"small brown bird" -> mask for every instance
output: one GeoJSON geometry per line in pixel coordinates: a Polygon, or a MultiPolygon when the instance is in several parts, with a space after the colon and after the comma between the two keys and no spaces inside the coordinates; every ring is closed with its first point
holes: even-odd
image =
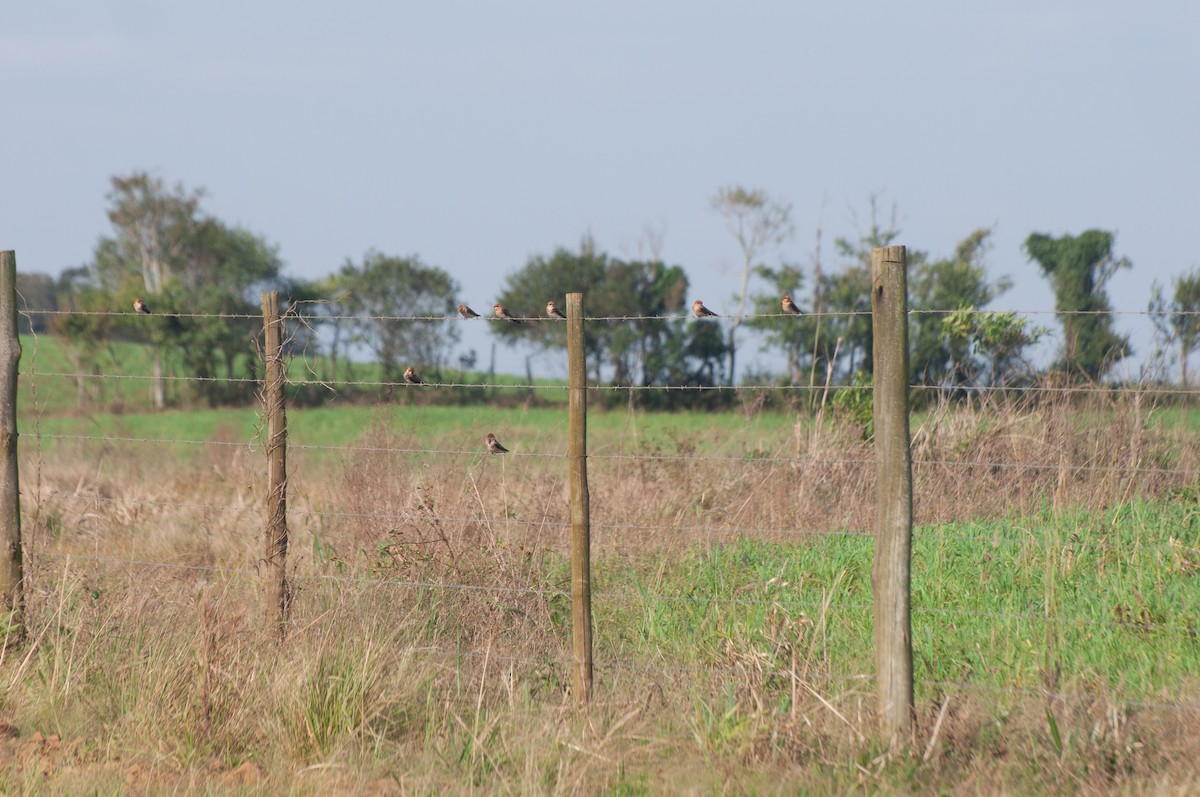
{"type": "Polygon", "coordinates": [[[522,325],[521,321],[511,315],[508,310],[504,305],[498,303],[494,305],[494,312],[497,318],[509,321],[515,324],[522,325]]]}
{"type": "Polygon", "coordinates": [[[694,314],[697,318],[712,317],[719,317],[716,313],[707,308],[699,298],[693,302],[692,309],[694,314]]]}
{"type": "Polygon", "coordinates": [[[139,297],[134,300],[133,306],[136,313],[141,314],[151,314],[151,311],[147,304],[139,297]]]}
{"type": "Polygon", "coordinates": [[[493,454],[500,454],[509,453],[507,449],[498,441],[494,434],[489,432],[487,435],[486,442],[488,451],[493,454]]]}
{"type": "Polygon", "coordinates": [[[457,309],[463,319],[479,318],[481,316],[468,306],[464,304],[460,304],[457,309]]]}
{"type": "Polygon", "coordinates": [[[403,378],[407,383],[415,385],[422,385],[426,384],[419,376],[413,367],[409,365],[403,373],[403,378]]]}
{"type": "Polygon", "coordinates": [[[784,294],[781,301],[782,310],[787,314],[796,315],[801,315],[801,311],[788,294],[784,294]]]}
{"type": "Polygon", "coordinates": [[[557,308],[556,303],[552,300],[547,302],[546,307],[546,315],[551,318],[566,320],[565,314],[557,308]]]}

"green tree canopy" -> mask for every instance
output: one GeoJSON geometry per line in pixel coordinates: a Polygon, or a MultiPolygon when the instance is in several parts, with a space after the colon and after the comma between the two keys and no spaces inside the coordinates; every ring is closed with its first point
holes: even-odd
{"type": "Polygon", "coordinates": [[[454,314],[460,287],[459,283],[441,268],[423,263],[418,256],[397,257],[370,250],[364,255],[361,265],[348,260],[338,272],[339,284],[348,291],[341,302],[350,315],[356,316],[352,324],[360,340],[375,354],[387,381],[397,381],[407,365],[436,372],[445,362],[460,333],[457,324],[450,316],[454,314]]]}
{"type": "MultiPolygon", "coordinates": [[[[915,310],[949,311],[966,308],[979,310],[1011,287],[1011,280],[1005,277],[995,281],[989,280],[982,259],[990,244],[991,228],[979,228],[958,244],[952,258],[920,262],[911,270],[909,280],[910,307],[915,310]]],[[[943,335],[943,313],[916,313],[912,319],[910,337],[912,380],[926,384],[959,384],[971,381],[977,369],[970,356],[968,338],[943,335]]]]}
{"type": "Polygon", "coordinates": [[[1040,233],[1033,233],[1025,241],[1024,248],[1030,259],[1036,262],[1051,285],[1056,297],[1056,310],[1064,331],[1064,346],[1060,366],[1070,373],[1093,379],[1100,378],[1119,360],[1131,353],[1127,337],[1113,332],[1110,302],[1104,287],[1118,269],[1131,267],[1128,259],[1113,257],[1113,233],[1099,230],[1088,230],[1077,236],[1066,235],[1056,238],[1040,233]]]}

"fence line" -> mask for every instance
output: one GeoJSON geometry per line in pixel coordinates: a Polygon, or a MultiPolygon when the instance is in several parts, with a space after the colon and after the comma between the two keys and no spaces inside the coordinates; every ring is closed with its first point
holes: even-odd
{"type": "MultiPolygon", "coordinates": [[[[1195,637],[1199,632],[1192,618],[1183,613],[1183,624],[1107,619],[1114,614],[1123,611],[1119,606],[1100,606],[1098,614],[1080,614],[1011,613],[931,606],[906,606],[904,621],[909,623],[908,613],[924,618],[968,618],[1047,625],[1087,626],[1100,622],[1106,627],[1131,629],[1142,632],[1160,632],[1195,637]]],[[[723,597],[715,595],[642,593],[598,590],[595,597],[599,602],[625,606],[645,606],[653,603],[694,605],[702,607],[747,606],[752,607],[775,606],[823,612],[836,611],[874,612],[877,629],[881,618],[880,604],[845,601],[825,600],[796,600],[765,594],[749,597],[723,597]]],[[[304,575],[293,573],[290,581],[297,584],[353,584],[425,590],[475,592],[484,594],[530,596],[540,599],[559,599],[578,598],[577,581],[573,566],[572,591],[531,586],[509,586],[493,584],[452,583],[415,579],[390,579],[372,576],[312,573],[304,575]]],[[[1030,535],[1015,536],[986,533],[956,534],[942,531],[912,532],[910,525],[908,538],[965,540],[983,543],[1021,545],[1036,544],[1051,549],[1071,550],[1085,548],[1122,551],[1182,552],[1200,549],[1172,542],[1153,546],[1136,541],[1127,546],[1103,541],[1037,539],[1030,535]]],[[[1148,393],[1155,395],[1191,395],[1200,393],[1200,388],[1157,388],[1141,386],[1103,385],[1062,386],[1025,385],[1009,387],[984,387],[907,384],[907,378],[901,376],[905,383],[898,386],[901,393],[906,393],[905,387],[915,391],[934,391],[989,392],[997,395],[1018,394],[1118,395],[1148,393]]],[[[910,466],[936,466],[950,468],[1018,468],[1036,472],[1047,471],[1072,474],[1085,472],[1163,474],[1175,476],[1192,476],[1191,470],[1133,465],[1084,465],[1005,462],[985,462],[973,460],[911,460],[911,446],[905,441],[910,466]]],[[[263,566],[271,557],[269,540],[267,557],[255,566],[235,567],[156,561],[146,558],[77,554],[54,551],[32,552],[32,559],[91,561],[98,563],[222,574],[227,577],[263,578],[263,566]]],[[[428,513],[362,513],[304,510],[292,508],[292,516],[388,519],[425,523],[462,523],[567,528],[573,523],[553,518],[479,517],[456,518],[439,516],[428,513]]],[[[748,529],[716,525],[643,524],[629,523],[589,523],[590,528],[639,531],[656,530],[710,534],[777,535],[872,538],[878,536],[866,531],[838,530],[807,531],[800,529],[748,529]]],[[[802,465],[839,464],[869,466],[874,459],[810,459],[802,457],[713,455],[609,454],[590,454],[591,459],[658,461],[691,463],[696,461],[735,462],[747,467],[755,464],[802,465]]],[[[727,391],[821,391],[874,390],[878,402],[879,391],[870,386],[777,385],[713,385],[637,386],[606,385],[586,387],[577,394],[586,398],[587,390],[620,392],[657,391],[663,392],[680,391],[716,392],[727,391]]],[[[510,390],[569,390],[566,384],[533,385],[470,383],[436,383],[413,385],[400,381],[287,379],[285,383],[293,387],[316,386],[331,388],[338,386],[418,389],[451,388],[476,388],[510,390]]],[[[180,440],[94,435],[41,434],[25,435],[34,439],[115,442],[150,445],[167,445],[173,443],[185,445],[244,446],[256,451],[254,442],[180,440]]],[[[85,374],[35,371],[23,375],[33,377],[87,379],[167,380],[177,382],[213,382],[262,384],[257,377],[207,377],[173,376],[160,377],[128,374],[85,374]]],[[[341,446],[310,444],[292,444],[293,449],[326,450],[456,456],[467,455],[483,457],[487,452],[481,448],[464,450],[367,446],[341,446]]],[[[234,507],[230,505],[112,498],[72,495],[54,497],[75,501],[197,508],[228,511],[257,510],[257,506],[234,507]]],[[[462,320],[454,316],[311,316],[312,320],[363,320],[404,322],[462,320]]],[[[670,321],[692,318],[688,315],[587,317],[580,312],[570,313],[574,324],[585,322],[670,321]]],[[[158,317],[205,318],[262,320],[259,316],[246,314],[188,314],[160,313],[158,317]]],[[[609,660],[600,656],[601,665],[617,669],[645,666],[648,671],[661,672],[663,667],[635,663],[630,659],[609,660]]],[[[871,317],[874,322],[880,321],[870,310],[811,314],[815,317],[871,317]]],[[[886,680],[887,659],[879,659],[875,676],[849,675],[845,678],[881,681],[886,680]]],[[[558,459],[567,457],[564,453],[513,452],[507,456],[558,459]]],[[[905,310],[899,315],[906,325],[908,317],[919,314],[948,314],[954,310],[905,310]]],[[[1055,315],[1096,314],[1152,316],[1159,314],[1149,311],[1138,313],[1112,313],[1108,311],[1080,311],[1055,315]]],[[[796,677],[795,669],[766,670],[754,667],[756,673],[796,677]]],[[[912,718],[911,646],[907,679],[909,722],[912,718]]],[[[275,319],[276,325],[309,320],[304,317],[289,313],[275,319]]],[[[582,661],[577,653],[571,659],[557,662],[565,668],[572,667],[578,672],[582,661]]],[[[927,685],[935,688],[962,689],[964,685],[928,680],[927,685]]],[[[742,318],[766,318],[792,317],[782,313],[748,314],[742,318]]],[[[134,315],[128,312],[93,311],[76,314],[123,316],[134,315]]],[[[278,599],[281,621],[287,615],[282,587],[278,599]]],[[[896,701],[895,693],[889,698],[881,687],[880,707],[896,701]]],[[[999,692],[1010,694],[1021,694],[1020,687],[998,688],[999,692]]],[[[741,675],[747,671],[744,667],[730,666],[728,672],[741,675]]],[[[702,669],[678,666],[676,672],[702,672],[702,669]]],[[[591,657],[589,652],[587,661],[588,693],[590,689],[591,657]]],[[[526,322],[549,322],[539,317],[521,317],[526,322]]],[[[900,596],[904,600],[910,600],[906,582],[900,596]]],[[[1185,314],[1165,311],[1161,315],[1173,316],[1185,314]]],[[[1024,314],[1051,313],[1056,311],[1031,311],[1024,314]]],[[[504,319],[484,318],[495,324],[504,319]]],[[[1037,690],[1039,696],[1051,694],[1045,690],[1037,690]]],[[[531,660],[543,665],[547,658],[531,660]]],[[[883,650],[877,636],[876,650],[883,650]]],[[[584,576],[590,583],[590,571],[585,571],[584,576]]],[[[876,344],[881,339],[876,325],[876,344]]],[[[900,345],[899,351],[906,352],[908,346],[900,345]]],[[[466,655],[480,655],[481,651],[472,651],[466,655]]],[[[281,564],[279,568],[282,583],[284,572],[281,564]]],[[[587,603],[589,617],[591,600],[589,596],[587,603]]],[[[68,314],[72,311],[59,311],[54,314],[68,314]]],[[[903,415],[906,427],[908,415],[906,411],[903,415]]],[[[280,484],[280,491],[284,490],[285,481],[280,484]]],[[[896,738],[894,721],[892,739],[896,738]]],[[[908,373],[906,365],[900,373],[908,373]]],[[[575,629],[580,627],[577,616],[575,629]]],[[[877,558],[876,570],[881,569],[877,558]]],[[[903,343],[896,338],[892,343],[903,343]]],[[[261,441],[257,450],[263,450],[261,441]]],[[[911,632],[907,643],[911,645],[911,632]]],[[[909,514],[911,525],[911,504],[909,514]]]]}
{"type": "MultiPolygon", "coordinates": [[[[697,319],[690,313],[655,315],[618,315],[584,316],[585,322],[673,321],[682,320],[698,320],[707,323],[719,322],[723,318],[759,319],[776,318],[843,318],[870,317],[870,310],[824,310],[820,312],[805,311],[799,316],[781,312],[736,314],[730,313],[711,318],[697,319]]],[[[511,323],[508,319],[498,318],[493,315],[481,315],[475,318],[464,318],[455,313],[436,315],[346,315],[296,312],[296,308],[309,304],[303,301],[293,303],[282,319],[289,322],[320,321],[472,322],[511,323]]],[[[69,310],[42,308],[22,308],[18,315],[102,317],[121,317],[137,319],[140,324],[156,318],[235,320],[261,321],[261,315],[250,313],[209,313],[158,311],[148,317],[124,310],[69,310]]],[[[1200,311],[1183,310],[1076,310],[983,308],[967,307],[982,312],[1004,312],[1019,316],[1101,316],[1190,317],[1200,315],[1200,311]]],[[[964,309],[908,308],[907,315],[948,315],[964,309]]],[[[542,315],[512,316],[517,321],[554,324],[559,321],[542,315]]]]}

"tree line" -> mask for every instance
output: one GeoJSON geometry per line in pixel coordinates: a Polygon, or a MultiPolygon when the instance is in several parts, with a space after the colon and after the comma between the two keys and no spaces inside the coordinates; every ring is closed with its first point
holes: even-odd
{"type": "MultiPolygon", "coordinates": [[[[280,290],[295,312],[290,345],[320,359],[334,384],[368,354],[387,382],[397,382],[408,364],[435,378],[448,369],[460,336],[455,315],[463,287],[447,270],[413,256],[369,251],[320,279],[287,276],[277,248],[260,235],[217,219],[203,209],[204,192],[140,171],[112,178],[106,209],[113,230],[99,239],[89,261],[59,275],[19,274],[19,290],[29,310],[94,311],[98,314],[29,314],[27,329],[58,334],[77,374],[81,404],[87,401],[85,378],[111,340],[142,342],[152,350],[156,406],[190,397],[166,395],[165,358],[183,375],[202,378],[187,388],[208,404],[240,403],[252,398],[260,291],[280,290]],[[149,319],[103,312],[126,309],[136,295],[156,310],[149,319]]],[[[589,316],[629,319],[591,322],[586,327],[587,360],[595,383],[636,386],[706,386],[765,383],[837,385],[868,382],[871,374],[870,250],[899,241],[895,205],[886,217],[872,196],[865,228],[834,240],[837,269],[825,266],[819,225],[809,269],[780,256],[795,230],[791,205],[760,190],[730,185],[715,192],[710,207],[726,226],[739,252],[739,280],[729,317],[716,324],[684,317],[693,298],[686,270],[659,257],[614,258],[585,236],[576,249],[562,248],[534,257],[507,275],[496,301],[517,316],[539,317],[548,299],[563,307],[567,292],[584,292],[589,316]],[[737,368],[748,329],[762,349],[783,355],[782,375],[737,368]],[[800,316],[780,314],[780,297],[786,294],[803,308],[800,316]]],[[[1039,375],[1028,353],[1050,331],[1010,312],[983,310],[1013,286],[1009,277],[991,278],[984,263],[993,230],[981,227],[968,233],[948,257],[908,249],[912,381],[947,389],[1025,384],[1039,375]]],[[[1023,250],[1051,285],[1063,333],[1061,350],[1049,368],[1071,379],[1100,380],[1131,351],[1127,337],[1116,332],[1106,283],[1131,262],[1115,254],[1113,233],[1089,229],[1077,235],[1029,234],[1023,250]]],[[[1151,304],[1160,354],[1173,351],[1187,385],[1188,362],[1200,334],[1200,268],[1174,278],[1170,290],[1155,284],[1151,304]]],[[[499,341],[537,351],[566,349],[564,324],[535,323],[490,325],[499,341]]],[[[714,400],[697,391],[645,392],[645,402],[671,406],[714,400]]],[[[477,357],[472,351],[458,358],[459,369],[473,370],[477,357]]]]}

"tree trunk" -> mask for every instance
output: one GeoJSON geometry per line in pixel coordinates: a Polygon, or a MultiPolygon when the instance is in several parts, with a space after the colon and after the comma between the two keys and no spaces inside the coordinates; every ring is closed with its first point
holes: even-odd
{"type": "Polygon", "coordinates": [[[153,358],[153,402],[156,410],[163,410],[165,407],[165,386],[162,351],[161,346],[155,344],[153,358]]]}
{"type": "Polygon", "coordinates": [[[1186,390],[1189,386],[1189,380],[1188,359],[1190,354],[1190,350],[1186,341],[1181,337],[1180,347],[1181,361],[1181,377],[1182,387],[1186,390]]]}

